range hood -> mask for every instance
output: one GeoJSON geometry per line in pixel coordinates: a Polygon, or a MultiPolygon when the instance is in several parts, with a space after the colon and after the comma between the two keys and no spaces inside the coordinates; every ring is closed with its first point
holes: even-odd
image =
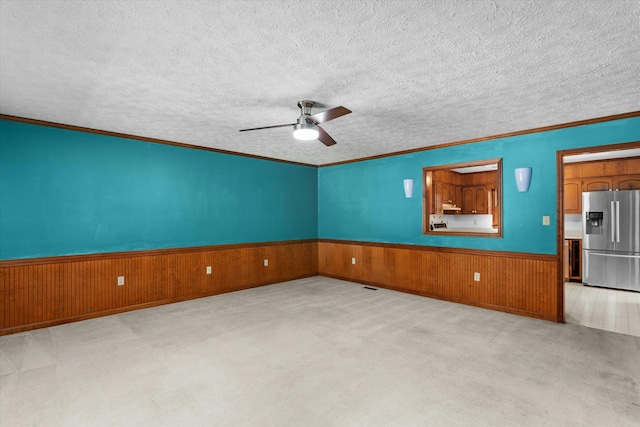
{"type": "Polygon", "coordinates": [[[443,203],[442,210],[445,211],[460,211],[461,209],[454,204],[448,203],[443,203]]]}

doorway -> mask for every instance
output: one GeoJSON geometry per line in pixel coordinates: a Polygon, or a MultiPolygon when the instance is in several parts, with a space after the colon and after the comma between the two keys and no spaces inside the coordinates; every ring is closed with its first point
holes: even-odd
{"type": "MultiPolygon", "coordinates": [[[[569,265],[570,260],[575,265],[575,252],[571,258],[565,248],[569,245],[577,247],[575,240],[582,241],[582,216],[581,203],[582,191],[601,191],[612,190],[613,178],[606,175],[611,173],[611,165],[640,159],[640,142],[591,147],[558,151],[557,156],[558,184],[558,238],[559,278],[558,295],[562,310],[564,322],[631,335],[640,336],[640,293],[585,285],[575,273],[567,274],[567,270],[572,271],[569,265]],[[583,165],[588,176],[575,176],[581,169],[577,165],[583,165]]],[[[630,175],[634,172],[640,176],[640,169],[623,172],[630,175]]]]}

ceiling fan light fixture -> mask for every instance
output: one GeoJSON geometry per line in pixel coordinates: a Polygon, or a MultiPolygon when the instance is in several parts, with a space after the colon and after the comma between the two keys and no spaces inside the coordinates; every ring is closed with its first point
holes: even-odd
{"type": "Polygon", "coordinates": [[[293,135],[296,139],[301,140],[309,141],[310,140],[314,140],[318,139],[319,133],[317,125],[313,123],[306,122],[304,123],[298,123],[294,125],[293,135]]]}

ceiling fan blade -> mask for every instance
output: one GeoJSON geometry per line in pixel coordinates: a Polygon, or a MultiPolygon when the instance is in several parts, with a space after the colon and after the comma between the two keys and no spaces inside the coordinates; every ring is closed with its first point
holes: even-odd
{"type": "Polygon", "coordinates": [[[327,146],[331,146],[336,144],[336,141],[330,136],[322,128],[318,126],[319,136],[318,135],[318,140],[327,146]]]}
{"type": "Polygon", "coordinates": [[[311,115],[310,118],[317,124],[326,122],[342,116],[351,113],[352,111],[344,107],[340,106],[328,110],[311,115]]]}
{"type": "Polygon", "coordinates": [[[277,128],[282,127],[293,126],[296,124],[294,123],[292,124],[286,124],[270,126],[254,128],[247,129],[243,129],[239,130],[240,132],[249,131],[259,130],[264,129],[277,128]]]}

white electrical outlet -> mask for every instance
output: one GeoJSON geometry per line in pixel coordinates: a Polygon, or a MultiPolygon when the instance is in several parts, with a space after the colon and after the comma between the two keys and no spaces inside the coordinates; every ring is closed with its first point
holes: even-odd
{"type": "Polygon", "coordinates": [[[265,267],[269,265],[268,259],[264,259],[264,265],[265,267]]]}
{"type": "Polygon", "coordinates": [[[206,274],[208,275],[212,274],[212,267],[210,266],[206,266],[206,274]]]}
{"type": "Polygon", "coordinates": [[[545,226],[549,226],[550,224],[550,216],[543,216],[543,225],[545,226]]]}
{"type": "Polygon", "coordinates": [[[117,279],[117,285],[119,286],[123,286],[125,283],[125,276],[118,276],[117,279]]]}
{"type": "Polygon", "coordinates": [[[474,281],[478,281],[479,283],[480,279],[480,273],[478,272],[474,272],[474,281]]]}
{"type": "Polygon", "coordinates": [[[356,258],[354,256],[351,261],[353,265],[354,264],[355,266],[356,262],[356,258]]]}

